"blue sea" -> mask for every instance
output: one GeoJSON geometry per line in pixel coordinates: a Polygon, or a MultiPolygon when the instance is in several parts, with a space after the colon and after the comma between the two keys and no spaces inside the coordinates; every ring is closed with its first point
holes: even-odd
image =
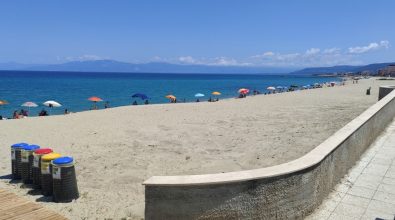
{"type": "MultiPolygon", "coordinates": [[[[335,78],[308,76],[278,75],[223,74],[176,74],[134,73],[97,73],[75,72],[40,72],[18,71],[0,71],[0,100],[6,100],[10,104],[0,106],[0,114],[4,117],[11,117],[14,110],[20,110],[23,103],[29,101],[35,102],[41,106],[29,109],[29,116],[35,116],[45,107],[41,104],[48,100],[54,100],[62,104],[62,107],[52,109],[50,114],[63,114],[65,107],[70,111],[75,112],[88,110],[92,107],[92,103],[86,99],[92,96],[97,96],[108,102],[111,107],[130,105],[135,99],[139,104],[143,104],[142,100],[132,98],[131,96],[136,93],[141,93],[145,94],[150,98],[149,102],[153,104],[158,103],[167,103],[170,101],[164,97],[169,94],[176,96],[178,101],[183,101],[192,102],[196,101],[195,94],[202,93],[207,95],[199,100],[204,101],[210,97],[211,92],[218,91],[223,94],[218,98],[225,98],[236,97],[238,89],[243,88],[265,92],[267,87],[272,86],[288,86],[294,84],[301,86],[332,81],[338,81],[341,79],[335,78]]],[[[105,102],[99,102],[98,107],[103,108],[105,102]]]]}

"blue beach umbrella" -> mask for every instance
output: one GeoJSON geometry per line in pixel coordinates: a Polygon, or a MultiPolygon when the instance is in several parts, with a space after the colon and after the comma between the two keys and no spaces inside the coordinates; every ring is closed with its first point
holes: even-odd
{"type": "Polygon", "coordinates": [[[201,93],[197,93],[196,95],[195,93],[195,97],[199,98],[200,97],[204,97],[205,95],[201,93]]]}
{"type": "Polygon", "coordinates": [[[149,99],[150,98],[146,95],[141,93],[137,93],[133,95],[132,94],[132,98],[141,98],[143,100],[149,99]]]}

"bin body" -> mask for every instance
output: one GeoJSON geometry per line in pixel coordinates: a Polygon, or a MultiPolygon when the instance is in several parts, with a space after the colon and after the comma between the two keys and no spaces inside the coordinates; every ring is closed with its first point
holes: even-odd
{"type": "Polygon", "coordinates": [[[79,197],[78,187],[77,185],[76,174],[74,165],[72,157],[62,157],[52,161],[52,167],[53,189],[53,202],[70,202],[75,199],[79,197]]]}
{"type": "Polygon", "coordinates": [[[57,153],[50,153],[41,157],[41,176],[40,174],[41,180],[41,189],[42,195],[47,196],[51,196],[53,193],[53,187],[52,170],[52,166],[51,161],[57,158],[61,157],[61,155],[57,153]]]}
{"type": "Polygon", "coordinates": [[[21,179],[21,175],[19,173],[18,169],[20,161],[20,153],[22,148],[29,145],[26,143],[18,143],[11,146],[11,167],[12,179],[15,180],[21,179]],[[17,153],[19,158],[17,161],[17,153]],[[18,150],[18,154],[17,152],[18,150]]]}
{"type": "Polygon", "coordinates": [[[32,174],[33,156],[33,152],[41,147],[37,145],[28,145],[23,148],[21,152],[21,176],[23,183],[27,184],[31,184],[32,182],[32,174]]]}
{"type": "Polygon", "coordinates": [[[37,189],[41,188],[41,158],[42,156],[47,154],[52,153],[52,149],[48,148],[45,148],[36,150],[35,151],[33,154],[33,158],[32,175],[32,179],[33,187],[37,189]]]}

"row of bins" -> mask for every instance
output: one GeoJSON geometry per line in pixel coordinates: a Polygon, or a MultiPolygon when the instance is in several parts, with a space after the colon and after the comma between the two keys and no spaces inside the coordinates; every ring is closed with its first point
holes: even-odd
{"type": "Polygon", "coordinates": [[[74,199],[78,199],[79,195],[74,164],[73,157],[63,157],[58,153],[53,152],[53,150],[49,148],[41,148],[37,145],[30,145],[26,143],[18,143],[11,146],[11,156],[12,178],[14,180],[22,180],[23,183],[27,184],[31,184],[32,187],[36,189],[40,189],[43,196],[52,196],[53,202],[70,202],[74,199]]]}

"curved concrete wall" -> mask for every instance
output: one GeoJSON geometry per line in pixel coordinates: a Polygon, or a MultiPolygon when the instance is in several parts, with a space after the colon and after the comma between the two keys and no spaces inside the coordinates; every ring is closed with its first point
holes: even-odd
{"type": "Polygon", "coordinates": [[[310,152],[301,158],[276,166],[252,170],[215,174],[180,176],[154,176],[144,182],[145,188],[145,219],[301,219],[313,211],[329,193],[332,189],[354,164],[365,150],[376,138],[393,118],[395,114],[395,92],[392,92],[367,110],[310,152]]]}
{"type": "Polygon", "coordinates": [[[395,86],[380,86],[379,91],[379,96],[378,100],[380,100],[391,92],[395,89],[395,86]]]}

